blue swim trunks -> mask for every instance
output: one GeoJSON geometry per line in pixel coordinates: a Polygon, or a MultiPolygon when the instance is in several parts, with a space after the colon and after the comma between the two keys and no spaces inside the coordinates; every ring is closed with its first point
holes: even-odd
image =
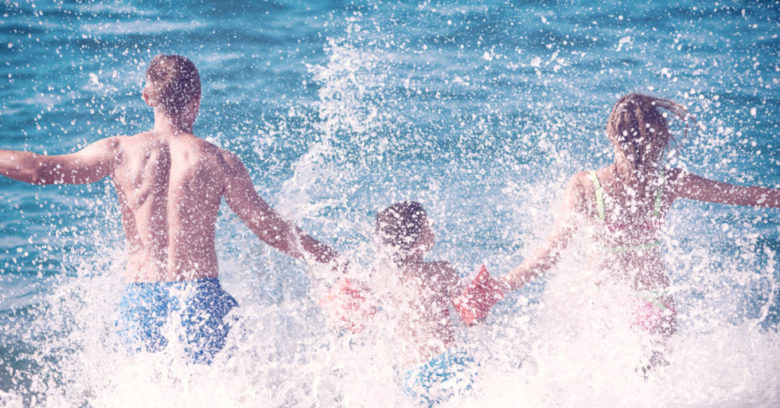
{"type": "Polygon", "coordinates": [[[164,327],[169,322],[179,325],[182,329],[179,340],[184,344],[184,350],[194,363],[210,364],[215,354],[224,347],[230,327],[223,319],[232,309],[238,306],[236,300],[224,291],[216,277],[189,281],[172,282],[128,283],[119,305],[120,316],[117,322],[117,329],[123,343],[132,352],[158,352],[167,346],[168,340],[163,333],[164,327]]]}
{"type": "Polygon", "coordinates": [[[476,373],[475,369],[478,365],[472,357],[464,351],[452,351],[448,350],[424,364],[405,373],[403,386],[404,391],[413,398],[421,406],[432,407],[451,398],[455,395],[471,389],[476,373]]]}

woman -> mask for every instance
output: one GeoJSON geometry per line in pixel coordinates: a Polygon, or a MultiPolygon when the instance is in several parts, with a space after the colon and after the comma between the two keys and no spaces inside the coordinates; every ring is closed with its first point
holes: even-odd
{"type": "Polygon", "coordinates": [[[621,97],[614,106],[607,122],[606,134],[614,146],[614,163],[598,170],[582,171],[572,176],[563,195],[561,208],[557,211],[553,231],[548,240],[520,265],[500,279],[493,278],[483,270],[455,303],[464,321],[470,322],[484,318],[491,307],[510,290],[520,288],[535,277],[547,271],[558,262],[560,254],[577,231],[584,231],[592,245],[591,255],[600,265],[628,283],[635,293],[636,300],[632,320],[634,326],[665,339],[675,332],[676,311],[674,301],[668,291],[670,280],[662,262],[660,237],[665,218],[674,201],[680,198],[724,204],[780,208],[780,190],[754,186],[738,186],[707,179],[665,164],[665,153],[672,139],[662,108],[684,122],[686,134],[691,116],[683,106],[669,100],[633,93],[621,97]]]}

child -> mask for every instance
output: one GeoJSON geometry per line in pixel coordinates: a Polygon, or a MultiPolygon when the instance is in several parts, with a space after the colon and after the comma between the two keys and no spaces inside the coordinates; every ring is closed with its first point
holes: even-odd
{"type": "Polygon", "coordinates": [[[158,351],[168,343],[161,330],[171,316],[178,316],[184,332],[183,339],[188,356],[196,363],[210,363],[215,354],[224,346],[229,327],[222,319],[238,303],[220,287],[215,242],[215,224],[222,199],[260,239],[288,255],[301,258],[309,253],[317,262],[328,263],[336,257],[333,250],[301,232],[278,215],[256,192],[246,168],[236,156],[195,136],[192,128],[200,106],[201,86],[198,70],[188,58],[175,55],[158,55],[152,59],[147,70],[143,99],[154,111],[154,128],[136,135],[111,137],[94,142],[79,152],[57,156],[39,155],[27,152],[0,150],[0,175],[33,184],[76,184],[93,183],[109,176],[117,192],[127,248],[126,277],[128,284],[120,303],[119,334],[131,350],[158,351]]]}
{"type": "Polygon", "coordinates": [[[459,310],[466,320],[474,321],[485,317],[490,307],[503,297],[506,292],[519,288],[535,277],[547,271],[557,263],[561,253],[577,230],[587,230],[601,261],[601,266],[628,282],[637,295],[632,325],[663,339],[667,338],[675,332],[676,309],[673,297],[668,293],[670,280],[661,259],[661,232],[666,214],[676,199],[681,198],[725,204],[771,207],[780,207],[780,191],[756,186],[749,187],[737,186],[706,179],[677,168],[668,167],[664,162],[665,151],[673,137],[670,133],[665,118],[659,109],[664,109],[686,123],[692,118],[683,106],[671,101],[639,94],[627,94],[617,101],[607,122],[606,134],[614,146],[614,163],[605,168],[577,173],[570,180],[564,194],[562,210],[557,214],[553,231],[546,242],[519,266],[500,279],[491,278],[485,271],[465,289],[459,300],[459,310]]]}
{"type": "Polygon", "coordinates": [[[339,293],[331,293],[331,301],[340,296],[347,301],[341,304],[356,313],[341,316],[352,329],[359,329],[364,322],[355,322],[368,316],[359,304],[366,296],[385,308],[392,311],[393,333],[404,335],[393,338],[395,350],[402,359],[401,365],[407,368],[403,381],[405,391],[422,404],[432,406],[471,386],[474,362],[464,351],[454,351],[455,339],[450,317],[449,306],[459,278],[456,272],[446,261],[425,261],[424,256],[433,248],[435,237],[425,211],[419,203],[410,201],[397,203],[379,212],[376,217],[376,233],[379,243],[379,265],[375,271],[381,284],[373,285],[371,293],[360,291],[346,284],[339,287],[339,293]]]}

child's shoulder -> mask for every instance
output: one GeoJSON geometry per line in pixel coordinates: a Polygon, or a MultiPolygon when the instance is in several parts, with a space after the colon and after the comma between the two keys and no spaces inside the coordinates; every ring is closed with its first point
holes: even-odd
{"type": "Polygon", "coordinates": [[[439,261],[434,261],[426,262],[424,265],[425,270],[428,275],[437,275],[441,277],[445,281],[449,281],[457,278],[457,273],[453,266],[449,262],[441,260],[439,261]]]}
{"type": "Polygon", "coordinates": [[[453,269],[451,265],[448,261],[440,260],[438,261],[430,261],[425,263],[428,267],[440,269],[453,269]]]}

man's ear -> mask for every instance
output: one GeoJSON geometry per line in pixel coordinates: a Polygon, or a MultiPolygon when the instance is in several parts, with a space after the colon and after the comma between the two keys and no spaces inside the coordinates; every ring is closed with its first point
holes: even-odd
{"type": "Polygon", "coordinates": [[[151,107],[155,107],[156,103],[152,97],[151,98],[150,93],[148,87],[149,86],[145,86],[142,92],[142,97],[145,103],[151,107]]]}
{"type": "Polygon", "coordinates": [[[191,101],[187,106],[184,111],[187,115],[192,117],[190,119],[194,121],[198,114],[199,109],[200,105],[200,95],[199,95],[191,101]]]}

